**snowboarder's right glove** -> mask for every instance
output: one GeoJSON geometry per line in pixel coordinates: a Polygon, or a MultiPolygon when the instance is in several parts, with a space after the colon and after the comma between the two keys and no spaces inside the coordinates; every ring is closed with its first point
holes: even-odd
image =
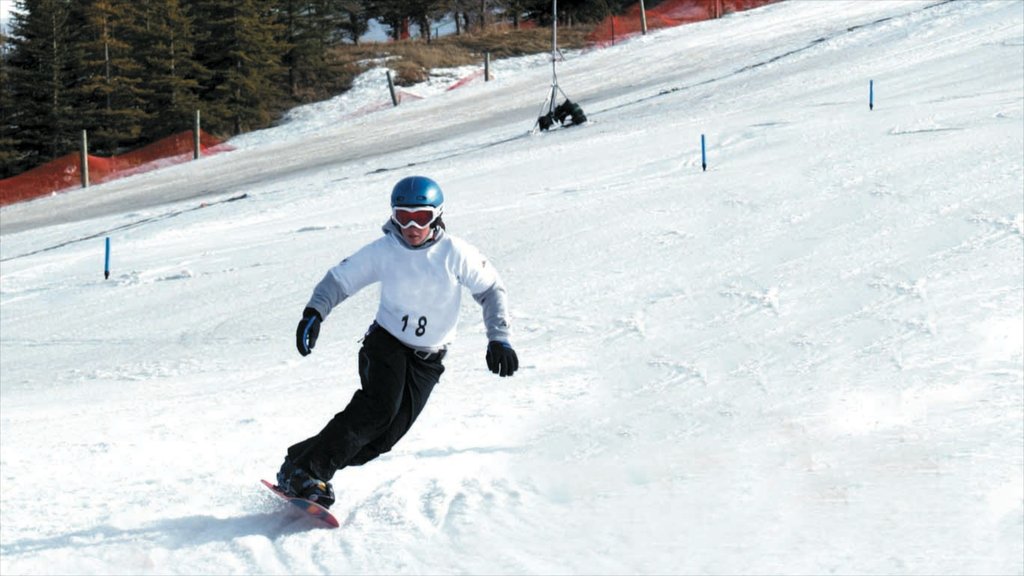
{"type": "Polygon", "coordinates": [[[319,333],[320,325],[322,321],[321,315],[314,308],[308,307],[303,310],[303,317],[298,325],[296,333],[296,342],[299,353],[303,356],[310,354],[316,343],[319,333]]]}
{"type": "Polygon", "coordinates": [[[486,357],[486,361],[490,371],[503,377],[512,375],[518,368],[518,357],[511,345],[506,342],[493,340],[489,342],[486,357]]]}

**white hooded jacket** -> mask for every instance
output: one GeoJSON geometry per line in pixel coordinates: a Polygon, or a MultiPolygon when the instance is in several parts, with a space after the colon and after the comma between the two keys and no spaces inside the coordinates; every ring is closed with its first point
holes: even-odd
{"type": "Polygon", "coordinates": [[[488,339],[508,342],[509,332],[507,301],[505,288],[496,270],[478,250],[463,240],[448,235],[442,227],[436,229],[432,239],[417,247],[411,247],[403,239],[399,228],[390,220],[383,227],[384,235],[331,268],[315,288],[307,306],[316,309],[325,320],[333,308],[363,288],[376,282],[381,284],[380,304],[375,319],[378,324],[412,349],[433,352],[444,348],[454,340],[461,301],[462,286],[467,288],[482,308],[488,339]]]}

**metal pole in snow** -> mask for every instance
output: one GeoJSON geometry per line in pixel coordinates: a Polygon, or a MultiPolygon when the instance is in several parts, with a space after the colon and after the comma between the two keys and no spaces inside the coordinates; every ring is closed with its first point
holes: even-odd
{"type": "Polygon", "coordinates": [[[109,279],[110,271],[110,254],[111,246],[110,237],[105,237],[105,253],[104,276],[105,279],[109,279]]]}
{"type": "Polygon", "coordinates": [[[200,124],[200,111],[198,108],[195,112],[193,135],[193,159],[199,159],[201,154],[200,124]]]}
{"type": "Polygon", "coordinates": [[[552,50],[551,54],[552,72],[552,83],[549,107],[549,114],[553,115],[556,107],[557,92],[558,90],[556,69],[557,53],[557,29],[558,25],[557,14],[557,0],[552,0],[552,50]]]}
{"type": "Polygon", "coordinates": [[[398,106],[398,98],[397,98],[390,70],[386,71],[387,80],[393,106],[398,106]]]}
{"type": "Polygon", "coordinates": [[[869,80],[869,110],[873,110],[873,80],[869,80]]]}
{"type": "Polygon", "coordinates": [[[702,167],[702,171],[706,171],[707,166],[706,155],[705,136],[703,133],[701,136],[701,145],[702,167]]]}
{"type": "Polygon", "coordinates": [[[82,188],[87,188],[89,184],[88,146],[87,130],[82,130],[81,137],[80,169],[80,171],[82,188]]]}
{"type": "MultiPolygon", "coordinates": [[[[556,78],[555,63],[557,59],[557,0],[553,0],[552,3],[552,66],[553,78],[556,78]]],[[[553,102],[551,106],[554,106],[553,102]]]]}

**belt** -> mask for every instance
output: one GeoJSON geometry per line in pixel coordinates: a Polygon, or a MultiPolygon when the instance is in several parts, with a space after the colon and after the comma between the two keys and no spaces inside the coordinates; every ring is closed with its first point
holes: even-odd
{"type": "Polygon", "coordinates": [[[412,349],[413,354],[418,358],[424,361],[429,362],[439,361],[443,359],[446,354],[446,348],[435,352],[433,352],[412,349]]]}
{"type": "MultiPolygon", "coordinates": [[[[446,348],[433,352],[422,350],[418,350],[410,347],[400,341],[384,329],[384,331],[389,337],[408,349],[418,358],[426,362],[433,362],[442,360],[445,357],[447,350],[446,348]]],[[[370,326],[364,336],[364,340],[379,329],[383,327],[375,320],[370,326]]]]}

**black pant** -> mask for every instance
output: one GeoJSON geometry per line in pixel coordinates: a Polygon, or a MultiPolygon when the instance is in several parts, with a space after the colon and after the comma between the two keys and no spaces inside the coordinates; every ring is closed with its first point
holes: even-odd
{"type": "Polygon", "coordinates": [[[322,480],[329,480],[336,471],[351,465],[362,465],[389,451],[410,428],[425,405],[434,386],[439,380],[444,370],[440,357],[423,360],[384,329],[374,324],[365,337],[359,355],[359,370],[361,389],[357,390],[345,409],[335,415],[319,434],[288,448],[288,456],[296,464],[322,480]]]}

